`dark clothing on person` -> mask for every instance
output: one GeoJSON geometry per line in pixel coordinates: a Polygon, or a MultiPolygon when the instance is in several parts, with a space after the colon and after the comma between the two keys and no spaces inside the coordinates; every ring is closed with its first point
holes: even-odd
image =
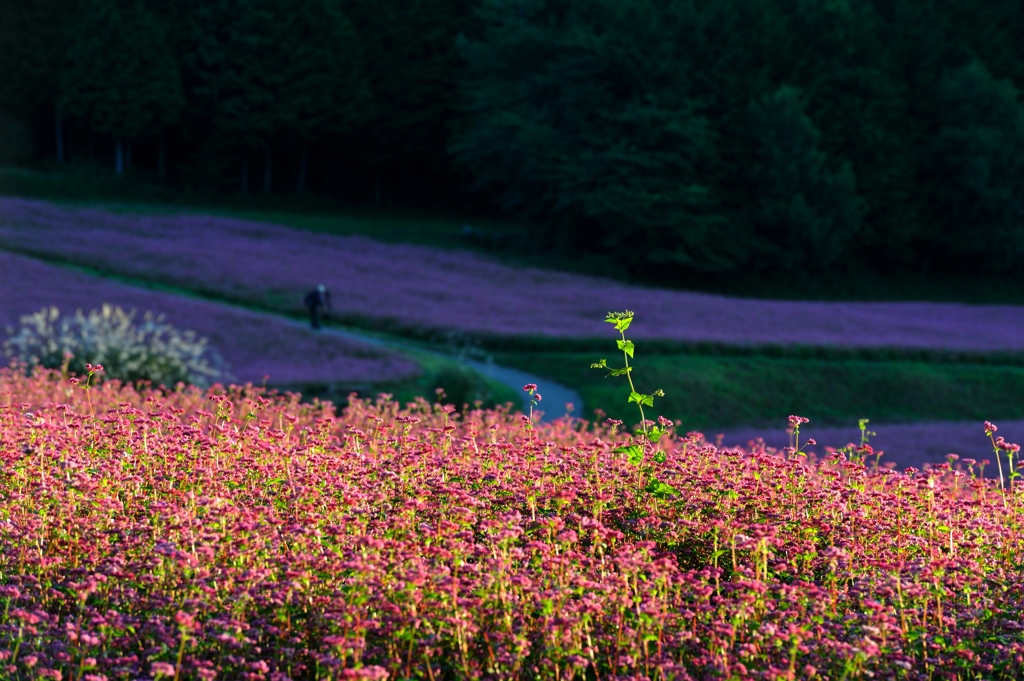
{"type": "Polygon", "coordinates": [[[329,317],[331,310],[330,293],[324,287],[319,287],[307,293],[304,299],[304,304],[309,308],[311,327],[315,329],[320,328],[320,311],[323,307],[323,313],[325,318],[329,317]]]}

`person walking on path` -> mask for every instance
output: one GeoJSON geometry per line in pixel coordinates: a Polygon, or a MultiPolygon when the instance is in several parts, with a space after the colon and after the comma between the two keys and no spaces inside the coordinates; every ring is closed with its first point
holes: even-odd
{"type": "Polygon", "coordinates": [[[331,312],[331,308],[330,293],[324,285],[320,284],[314,289],[307,293],[304,299],[304,304],[309,308],[311,327],[314,329],[320,329],[320,309],[323,308],[324,317],[328,319],[331,312]]]}

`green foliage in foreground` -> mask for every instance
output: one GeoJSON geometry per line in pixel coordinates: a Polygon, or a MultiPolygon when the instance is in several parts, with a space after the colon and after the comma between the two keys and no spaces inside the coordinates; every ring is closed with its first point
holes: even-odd
{"type": "MultiPolygon", "coordinates": [[[[877,422],[904,422],[938,420],[1023,419],[1024,367],[958,363],[937,364],[915,361],[830,360],[757,356],[707,356],[679,354],[645,356],[636,391],[648,392],[655,387],[663,388],[666,396],[659,401],[659,414],[682,422],[681,429],[719,428],[784,422],[789,414],[803,414],[818,424],[848,424],[868,413],[877,422]],[[645,377],[658,383],[645,386],[645,377]]],[[[633,423],[636,419],[636,407],[624,398],[621,383],[589,369],[593,356],[588,353],[498,353],[495,362],[528,369],[577,390],[588,409],[599,406],[611,417],[633,423]]]]}

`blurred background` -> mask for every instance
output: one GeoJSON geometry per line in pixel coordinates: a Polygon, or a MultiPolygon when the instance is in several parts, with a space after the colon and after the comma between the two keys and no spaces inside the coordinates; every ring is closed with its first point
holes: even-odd
{"type": "MultiPolygon", "coordinates": [[[[599,276],[624,284],[761,299],[921,302],[1020,305],[1024,300],[1024,0],[262,0],[0,0],[0,194],[133,215],[187,211],[255,220],[334,237],[361,235],[385,242],[467,251],[505,266],[484,274],[514,293],[523,267],[599,276]]],[[[685,428],[724,429],[746,440],[748,428],[779,424],[794,410],[857,436],[856,419],[870,416],[884,439],[884,425],[1024,417],[1024,330],[1015,331],[1019,308],[1007,309],[1008,327],[977,328],[993,342],[946,343],[938,354],[889,345],[875,353],[814,340],[768,344],[756,329],[775,314],[766,307],[744,343],[662,343],[646,361],[669,393],[664,409],[685,428]]],[[[572,343],[475,332],[457,324],[420,329],[418,321],[343,309],[335,320],[457,358],[434,373],[468,384],[458,394],[508,397],[509,386],[476,391],[465,358],[529,370],[578,392],[587,408],[626,418],[609,383],[586,369],[606,339],[587,331],[572,343]]],[[[178,285],[177,291],[300,318],[303,280],[269,293],[154,271],[148,274],[29,242],[43,208],[8,203],[0,212],[0,248],[56,265],[83,264],[91,276],[121,275],[121,285],[178,285]]],[[[946,434],[919,451],[941,460],[952,436],[946,434]]],[[[589,314],[605,303],[583,299],[593,282],[574,283],[589,314]]],[[[953,330],[962,308],[935,312],[953,330]]],[[[416,390],[431,394],[442,379],[420,378],[416,390]]],[[[87,219],[46,213],[50,225],[87,219]]],[[[454,261],[445,266],[475,272],[475,261],[454,261]]],[[[350,388],[343,375],[321,380],[350,388]]],[[[381,387],[362,377],[360,391],[381,387]]],[[[33,310],[10,308],[9,319],[33,310]]]]}
{"type": "Polygon", "coordinates": [[[203,196],[237,194],[304,195],[360,204],[513,218],[522,231],[465,234],[485,247],[558,254],[563,263],[633,280],[761,295],[1016,298],[1017,263],[1024,251],[1024,104],[1024,5],[1018,0],[585,0],[1,0],[0,19],[0,164],[39,169],[96,167],[203,196]]]}

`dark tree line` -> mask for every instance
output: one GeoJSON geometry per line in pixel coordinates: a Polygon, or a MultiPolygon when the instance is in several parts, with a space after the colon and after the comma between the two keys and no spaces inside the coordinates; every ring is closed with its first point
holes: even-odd
{"type": "Polygon", "coordinates": [[[32,0],[0,0],[0,121],[19,120],[34,130],[36,155],[64,162],[88,157],[117,169],[144,168],[180,185],[225,191],[314,192],[351,200],[448,207],[464,205],[472,191],[532,224],[533,247],[608,255],[637,275],[670,280],[679,273],[842,270],[860,268],[1014,272],[1024,250],[1024,0],[417,0],[32,0]]]}

